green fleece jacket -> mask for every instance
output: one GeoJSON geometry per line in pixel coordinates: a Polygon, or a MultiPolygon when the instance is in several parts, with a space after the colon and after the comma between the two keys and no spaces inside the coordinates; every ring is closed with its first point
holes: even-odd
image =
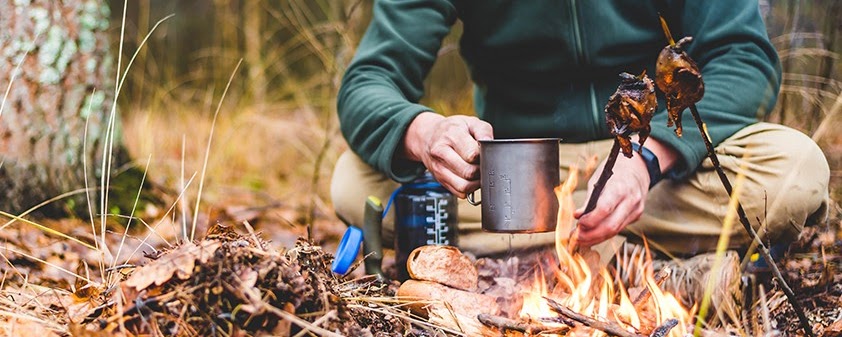
{"type": "MultiPolygon", "coordinates": [[[[697,105],[714,144],[719,143],[772,109],[776,101],[781,77],[779,58],[769,40],[755,0],[694,0],[684,1],[652,0],[375,0],[373,18],[343,79],[337,102],[342,132],[352,150],[368,163],[400,183],[411,180],[424,169],[422,164],[402,158],[398,148],[408,125],[418,113],[433,110],[418,103],[423,94],[423,82],[435,60],[441,42],[457,19],[463,22],[460,51],[468,66],[475,85],[474,97],[477,116],[491,124],[496,138],[557,137],[567,142],[582,142],[610,138],[602,108],[619,83],[618,74],[624,71],[637,74],[644,70],[652,77],[658,52],[667,44],[658,19],[658,12],[664,14],[676,39],[687,35],[695,37],[687,51],[701,68],[706,86],[704,98],[697,105]]],[[[705,146],[688,110],[684,112],[684,137],[678,138],[668,126],[664,100],[659,96],[659,109],[652,121],[652,137],[670,145],[682,156],[672,173],[678,180],[692,173],[706,156],[705,146]]]]}

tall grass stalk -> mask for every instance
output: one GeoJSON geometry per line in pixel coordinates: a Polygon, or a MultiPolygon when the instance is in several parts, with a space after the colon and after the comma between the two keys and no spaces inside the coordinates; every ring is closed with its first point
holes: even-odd
{"type": "Polygon", "coordinates": [[[93,250],[96,250],[96,247],[85,242],[56,230],[21,217],[17,215],[11,214],[0,210],[0,216],[3,216],[13,220],[21,221],[22,222],[33,226],[49,234],[57,236],[77,243],[93,250]]]}
{"type": "Polygon", "coordinates": [[[122,67],[123,41],[125,37],[126,15],[128,0],[124,0],[123,5],[123,11],[121,24],[117,68],[115,74],[115,92],[106,127],[105,140],[102,157],[100,186],[102,186],[102,190],[100,194],[100,222],[101,237],[103,250],[108,250],[107,244],[105,236],[106,232],[106,222],[107,204],[111,173],[111,163],[113,152],[114,126],[116,122],[117,102],[119,94],[120,74],[122,67]]]}
{"type": "Polygon", "coordinates": [[[206,149],[200,179],[198,192],[194,209],[193,220],[189,241],[193,241],[195,237],[195,233],[198,220],[198,215],[202,194],[211,146],[213,138],[213,135],[217,119],[223,103],[228,92],[231,84],[239,68],[242,63],[243,59],[240,59],[231,74],[220,99],[214,114],[206,149]]]}
{"type": "Polygon", "coordinates": [[[185,186],[180,192],[176,199],[168,209],[161,217],[156,224],[149,229],[149,231],[141,242],[127,258],[124,262],[124,264],[128,264],[141,247],[146,243],[153,233],[159,236],[156,231],[159,225],[166,219],[176,206],[179,201],[184,195],[190,184],[191,184],[197,173],[194,173],[188,181],[185,186]]]}
{"type": "Polygon", "coordinates": [[[710,273],[699,310],[696,325],[693,334],[696,337],[701,336],[702,328],[710,306],[713,292],[720,278],[719,271],[722,266],[726,250],[728,249],[734,223],[737,216],[737,210],[740,196],[745,180],[746,160],[744,155],[743,162],[737,176],[729,202],[727,211],[720,234],[716,249],[714,262],[710,270],[710,273]]]}
{"type": "Polygon", "coordinates": [[[140,198],[147,175],[152,156],[151,153],[147,159],[143,175],[139,184],[138,189],[131,212],[126,225],[117,251],[112,260],[110,268],[113,268],[116,264],[123,249],[125,242],[125,240],[131,227],[132,221],[140,198]]]}
{"type": "Polygon", "coordinates": [[[100,283],[94,281],[87,277],[78,274],[68,270],[62,267],[27,253],[18,250],[3,246],[0,246],[0,248],[5,250],[28,258],[32,260],[54,268],[62,272],[72,276],[76,278],[81,279],[91,284],[95,285],[99,285],[100,283]]]}

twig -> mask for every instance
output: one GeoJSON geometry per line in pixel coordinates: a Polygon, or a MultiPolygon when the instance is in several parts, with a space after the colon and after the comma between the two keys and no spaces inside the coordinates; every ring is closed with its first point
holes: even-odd
{"type": "MultiPolygon", "coordinates": [[[[808,336],[815,336],[807,318],[804,313],[793,292],[784,278],[766,246],[762,241],[757,233],[751,225],[748,219],[745,210],[738,201],[737,206],[738,216],[741,223],[746,231],[760,250],[761,255],[770,267],[774,275],[797,315],[802,328],[808,336]]],[[[721,165],[706,131],[706,128],[694,103],[690,107],[691,113],[698,127],[706,147],[708,156],[711,160],[721,182],[727,191],[728,195],[732,194],[733,188],[721,165]]]]}
{"type": "Polygon", "coordinates": [[[650,337],[666,337],[669,333],[679,322],[678,320],[673,318],[674,319],[669,319],[664,323],[653,331],[650,335],[650,337]]]}
{"type": "Polygon", "coordinates": [[[758,289],[760,300],[761,315],[764,331],[767,333],[771,332],[772,328],[770,318],[770,313],[764,287],[763,284],[759,284],[759,291],[758,289]]]}
{"type": "Polygon", "coordinates": [[[549,298],[545,297],[551,309],[561,315],[583,324],[587,326],[604,332],[610,335],[621,337],[645,337],[642,335],[630,332],[615,323],[601,321],[579,314],[572,310],[549,298]]]}
{"type": "Polygon", "coordinates": [[[285,311],[277,308],[267,303],[260,301],[261,308],[269,312],[274,314],[282,319],[285,319],[290,321],[294,324],[302,328],[308,329],[313,332],[320,334],[321,336],[340,337],[341,335],[317,326],[310,322],[300,318],[294,314],[285,311]]]}
{"type": "Polygon", "coordinates": [[[478,314],[477,319],[486,326],[495,327],[504,330],[512,330],[521,332],[527,334],[539,334],[547,331],[551,331],[561,332],[558,330],[568,330],[570,327],[552,327],[541,324],[532,323],[510,319],[505,317],[486,314],[478,314]]]}
{"type": "MultiPolygon", "coordinates": [[[[329,320],[336,318],[337,312],[334,308],[333,310],[328,311],[328,313],[317,319],[311,324],[316,327],[321,327],[322,324],[329,320]]],[[[302,337],[306,334],[310,332],[310,328],[304,328],[295,335],[292,337],[302,337]]]]}
{"type": "Polygon", "coordinates": [[[594,189],[590,196],[587,206],[583,213],[583,215],[588,213],[595,209],[598,200],[608,180],[613,174],[613,168],[619,153],[620,147],[619,143],[615,138],[612,148],[602,172],[597,182],[594,186],[594,189]]]}
{"type": "MultiPolygon", "coordinates": [[[[639,305],[647,302],[651,295],[651,292],[648,286],[643,288],[639,295],[631,302],[637,309],[639,305]]],[[[664,268],[655,275],[654,280],[657,286],[660,287],[671,274],[671,269],[668,268],[664,268]]]]}

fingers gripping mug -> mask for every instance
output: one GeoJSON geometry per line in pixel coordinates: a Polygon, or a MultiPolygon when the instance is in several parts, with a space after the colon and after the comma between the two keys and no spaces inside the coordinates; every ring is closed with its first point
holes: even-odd
{"type": "Polygon", "coordinates": [[[481,201],[475,201],[473,192],[468,197],[469,204],[481,205],[483,231],[502,233],[532,233],[553,231],[556,227],[559,204],[554,189],[560,185],[559,172],[559,139],[552,138],[542,139],[501,139],[480,141],[481,201]]]}

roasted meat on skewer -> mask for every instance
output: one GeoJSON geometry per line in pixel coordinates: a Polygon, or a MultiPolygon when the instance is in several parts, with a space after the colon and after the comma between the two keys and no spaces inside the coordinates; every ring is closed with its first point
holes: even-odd
{"type": "Polygon", "coordinates": [[[632,156],[631,135],[639,132],[639,143],[641,147],[650,134],[650,122],[657,107],[657,101],[653,81],[644,72],[639,77],[625,72],[620,74],[621,82],[616,92],[610,97],[605,109],[606,121],[610,131],[616,138],[625,156],[630,158],[632,156]]]}
{"type": "Polygon", "coordinates": [[[684,110],[701,100],[704,94],[704,84],[697,64],[684,52],[683,48],[692,41],[692,37],[684,37],[673,45],[666,46],[659,54],[656,65],[656,77],[655,82],[659,90],[663,92],[665,96],[668,114],[668,126],[676,126],[675,132],[679,137],[682,135],[681,114],[684,110]]]}

